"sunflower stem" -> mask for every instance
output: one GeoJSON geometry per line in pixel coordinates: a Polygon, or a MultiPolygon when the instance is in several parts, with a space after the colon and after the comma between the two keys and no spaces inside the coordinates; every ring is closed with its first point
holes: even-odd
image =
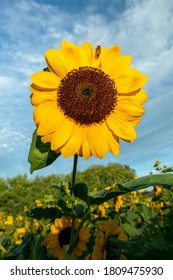
{"type": "MultiPolygon", "coordinates": [[[[78,160],[78,156],[76,153],[74,156],[73,166],[72,177],[71,188],[72,204],[72,223],[71,232],[70,243],[69,248],[72,248],[73,250],[72,244],[73,244],[74,228],[75,215],[74,210],[74,189],[76,176],[77,166],[78,160]]],[[[68,251],[69,253],[69,250],[68,251]]]]}
{"type": "Polygon", "coordinates": [[[73,251],[73,249],[75,245],[80,231],[83,225],[87,219],[90,213],[89,208],[88,210],[81,221],[77,229],[74,234],[72,241],[68,249],[68,254],[71,254],[73,251]]]}
{"type": "Polygon", "coordinates": [[[73,195],[75,183],[76,176],[77,166],[78,160],[78,156],[76,153],[74,156],[73,167],[72,176],[71,191],[71,195],[73,195]]]}

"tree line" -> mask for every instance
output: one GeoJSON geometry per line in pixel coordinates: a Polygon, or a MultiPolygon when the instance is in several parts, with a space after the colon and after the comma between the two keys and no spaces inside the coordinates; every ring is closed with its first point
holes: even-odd
{"type": "MultiPolygon", "coordinates": [[[[11,215],[15,215],[23,211],[25,205],[29,208],[33,206],[36,200],[42,200],[47,194],[47,196],[51,195],[56,198],[56,189],[50,187],[53,185],[57,185],[65,182],[70,184],[71,180],[71,174],[63,175],[55,175],[54,174],[47,176],[37,176],[30,180],[26,175],[19,175],[12,178],[8,178],[4,179],[0,178],[0,212],[4,211],[11,215]]],[[[84,182],[88,187],[91,192],[95,188],[98,190],[102,189],[115,183],[123,184],[131,180],[136,176],[136,172],[127,165],[111,163],[106,166],[98,165],[94,165],[90,167],[83,171],[77,171],[76,178],[76,183],[84,182]]]]}

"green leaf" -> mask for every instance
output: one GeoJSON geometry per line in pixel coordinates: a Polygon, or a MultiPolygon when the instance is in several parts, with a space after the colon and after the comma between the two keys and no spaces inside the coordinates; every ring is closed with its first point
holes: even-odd
{"type": "Polygon", "coordinates": [[[127,251],[131,251],[134,252],[134,250],[139,249],[137,250],[142,250],[144,245],[144,241],[141,239],[136,238],[134,239],[125,241],[117,239],[116,237],[110,237],[109,240],[110,243],[114,244],[120,248],[121,248],[127,251]]]}
{"type": "Polygon", "coordinates": [[[88,196],[88,188],[86,184],[82,183],[79,183],[75,185],[74,188],[74,195],[76,198],[80,198],[82,200],[86,203],[88,204],[89,201],[88,196]]]}
{"type": "Polygon", "coordinates": [[[6,250],[2,244],[5,239],[6,241],[6,237],[3,235],[1,235],[0,238],[0,253],[1,251],[5,253],[6,251],[6,250]]]}
{"type": "Polygon", "coordinates": [[[98,204],[96,205],[98,205],[103,203],[113,198],[115,198],[120,195],[124,194],[131,191],[131,189],[129,189],[121,185],[117,184],[116,183],[113,187],[108,190],[104,190],[92,193],[89,193],[88,198],[89,196],[89,201],[90,205],[98,204]]]}
{"type": "Polygon", "coordinates": [[[173,174],[154,174],[152,175],[144,176],[137,179],[131,181],[125,184],[124,187],[129,188],[131,188],[132,191],[139,190],[139,189],[151,186],[155,186],[160,185],[167,187],[169,186],[173,186],[173,174]]]}
{"type": "Polygon", "coordinates": [[[82,204],[76,204],[74,207],[75,212],[75,216],[78,217],[83,218],[84,214],[85,215],[87,211],[87,206],[82,204]]]}
{"type": "Polygon", "coordinates": [[[122,225],[126,233],[131,237],[137,236],[141,234],[142,233],[144,229],[143,227],[139,229],[135,228],[134,224],[125,223],[122,225]]]}
{"type": "Polygon", "coordinates": [[[173,172],[173,168],[171,167],[167,168],[166,168],[161,171],[163,173],[173,172]]]}
{"type": "Polygon", "coordinates": [[[152,211],[152,208],[147,206],[143,204],[138,204],[138,206],[139,212],[140,212],[144,219],[145,220],[150,220],[150,219],[155,217],[157,215],[153,209],[152,211]]]}
{"type": "Polygon", "coordinates": [[[32,141],[29,153],[28,160],[30,163],[31,164],[30,171],[32,173],[36,170],[41,169],[49,165],[55,161],[61,154],[60,153],[58,154],[51,150],[50,145],[50,143],[43,143],[40,136],[38,136],[36,130],[35,131],[33,134],[32,141]]]}
{"type": "Polygon", "coordinates": [[[35,208],[26,213],[27,216],[32,217],[38,220],[43,219],[41,218],[47,219],[51,219],[51,220],[62,216],[62,211],[54,207],[47,207],[43,208],[39,207],[35,207],[35,208]]]}

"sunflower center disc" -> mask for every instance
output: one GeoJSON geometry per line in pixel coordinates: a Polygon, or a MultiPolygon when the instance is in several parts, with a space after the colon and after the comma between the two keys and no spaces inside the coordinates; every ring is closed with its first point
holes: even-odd
{"type": "Polygon", "coordinates": [[[61,246],[62,247],[65,245],[70,244],[71,229],[71,227],[68,227],[64,229],[59,233],[59,243],[61,246]]]}
{"type": "Polygon", "coordinates": [[[88,125],[100,123],[108,117],[111,112],[115,109],[117,94],[114,81],[107,75],[102,71],[96,68],[90,67],[80,67],[79,69],[75,69],[70,72],[62,79],[58,90],[57,97],[57,102],[59,107],[63,111],[64,115],[75,121],[81,125],[88,125]]]}

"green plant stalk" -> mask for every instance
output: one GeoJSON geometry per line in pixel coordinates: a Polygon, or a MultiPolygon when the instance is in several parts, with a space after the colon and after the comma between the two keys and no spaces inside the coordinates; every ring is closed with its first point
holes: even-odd
{"type": "MultiPolygon", "coordinates": [[[[78,160],[78,156],[76,153],[74,156],[73,166],[72,177],[71,189],[72,203],[72,223],[71,232],[70,243],[69,248],[73,247],[72,246],[74,233],[74,223],[75,219],[74,206],[74,189],[76,176],[77,166],[78,160]]],[[[69,254],[69,249],[68,252],[69,254]]]]}
{"type": "Polygon", "coordinates": [[[73,251],[73,249],[75,245],[80,231],[83,225],[87,219],[90,213],[89,208],[86,214],[85,214],[78,227],[73,236],[73,239],[72,239],[68,249],[68,254],[71,255],[73,251]]]}

